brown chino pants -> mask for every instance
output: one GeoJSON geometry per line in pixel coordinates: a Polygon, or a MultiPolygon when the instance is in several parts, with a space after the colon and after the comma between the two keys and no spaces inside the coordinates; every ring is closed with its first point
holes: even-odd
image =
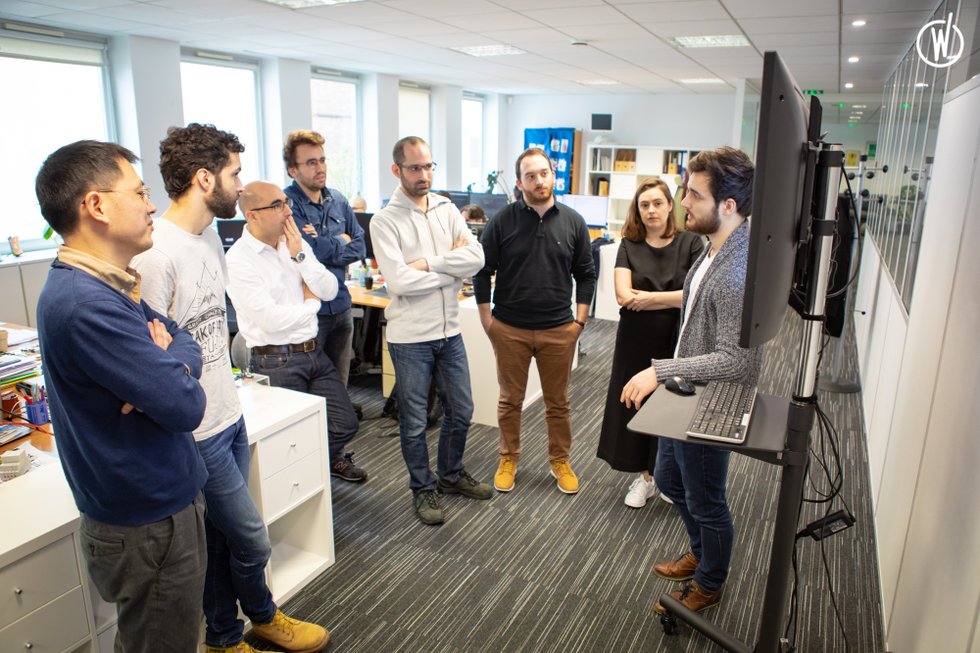
{"type": "Polygon", "coordinates": [[[488,335],[495,352],[499,387],[498,416],[501,455],[521,453],[521,418],[531,358],[535,359],[541,382],[546,411],[549,461],[569,456],[571,442],[571,419],[568,386],[575,349],[582,328],[574,322],[549,329],[531,330],[514,327],[495,319],[492,323],[488,335]]]}

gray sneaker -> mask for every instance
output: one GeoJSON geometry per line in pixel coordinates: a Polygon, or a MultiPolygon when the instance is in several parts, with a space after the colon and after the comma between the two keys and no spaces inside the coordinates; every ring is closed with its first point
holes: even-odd
{"type": "Polygon", "coordinates": [[[422,522],[429,525],[436,525],[444,523],[444,516],[436,492],[432,490],[423,490],[414,493],[414,505],[417,515],[422,522]]]}
{"type": "Polygon", "coordinates": [[[437,485],[439,492],[446,494],[460,494],[466,497],[479,500],[489,500],[494,492],[489,484],[478,482],[464,470],[460,474],[459,478],[454,484],[444,479],[440,478],[437,485]]]}

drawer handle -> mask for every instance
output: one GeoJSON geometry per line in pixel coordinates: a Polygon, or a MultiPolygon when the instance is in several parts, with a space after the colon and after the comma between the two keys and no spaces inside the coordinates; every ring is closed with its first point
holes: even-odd
{"type": "Polygon", "coordinates": [[[300,485],[299,481],[294,481],[293,484],[294,487],[298,487],[300,485]]]}
{"type": "Polygon", "coordinates": [[[23,594],[23,592],[22,588],[18,587],[14,587],[13,591],[15,595],[19,596],[23,594]]]}
{"type": "Polygon", "coordinates": [[[292,448],[294,448],[298,445],[294,442],[290,442],[289,446],[292,448]]]}
{"type": "Polygon", "coordinates": [[[29,642],[27,642],[24,644],[24,648],[28,650],[34,649],[33,648],[33,643],[29,642]]]}

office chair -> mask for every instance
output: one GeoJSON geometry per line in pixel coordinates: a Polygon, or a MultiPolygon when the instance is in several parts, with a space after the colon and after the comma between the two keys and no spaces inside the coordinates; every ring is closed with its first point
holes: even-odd
{"type": "Polygon", "coordinates": [[[249,350],[243,335],[239,330],[234,337],[231,346],[230,353],[232,365],[241,370],[245,371],[249,370],[250,360],[249,350]]]}

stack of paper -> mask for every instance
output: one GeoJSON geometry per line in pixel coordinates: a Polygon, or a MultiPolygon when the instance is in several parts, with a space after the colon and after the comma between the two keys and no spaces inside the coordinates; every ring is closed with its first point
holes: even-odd
{"type": "Polygon", "coordinates": [[[11,354],[2,354],[0,357],[0,385],[8,385],[29,377],[34,376],[38,373],[37,365],[37,361],[33,358],[11,354]]]}

